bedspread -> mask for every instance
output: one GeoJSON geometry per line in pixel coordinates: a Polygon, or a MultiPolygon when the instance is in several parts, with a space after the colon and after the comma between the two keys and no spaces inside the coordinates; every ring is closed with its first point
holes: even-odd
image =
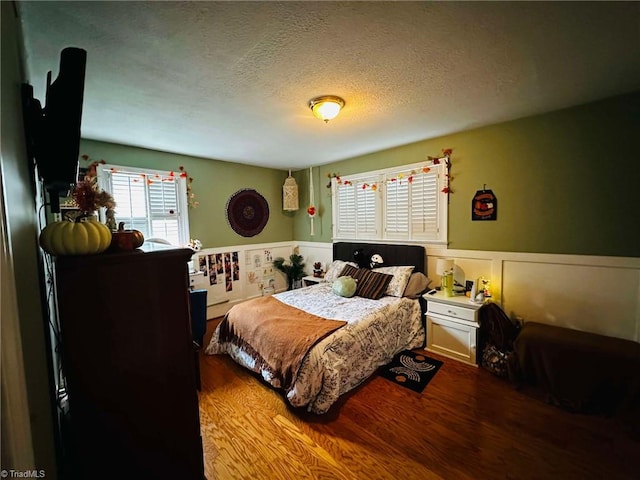
{"type": "MultiPolygon", "coordinates": [[[[341,395],[353,389],[374,373],[378,367],[389,362],[395,354],[405,349],[417,348],[423,344],[425,334],[418,300],[385,296],[378,300],[373,300],[359,297],[345,298],[334,295],[329,284],[322,283],[317,285],[280,293],[272,296],[279,301],[323,318],[346,321],[347,325],[330,334],[314,346],[303,359],[296,378],[286,393],[287,398],[292,406],[301,407],[318,414],[325,413],[341,395]]],[[[207,354],[227,353],[241,365],[253,370],[256,366],[255,359],[240,347],[232,343],[219,340],[219,325],[206,350],[207,354]]],[[[263,370],[259,372],[265,380],[276,387],[280,386],[270,372],[263,370]]]]}
{"type": "Polygon", "coordinates": [[[231,343],[241,348],[253,357],[255,372],[268,371],[273,385],[288,390],[295,379],[302,360],[312,346],[332,332],[345,325],[345,321],[328,320],[288,305],[270,296],[265,296],[235,305],[225,316],[218,331],[220,341],[231,343]]]}

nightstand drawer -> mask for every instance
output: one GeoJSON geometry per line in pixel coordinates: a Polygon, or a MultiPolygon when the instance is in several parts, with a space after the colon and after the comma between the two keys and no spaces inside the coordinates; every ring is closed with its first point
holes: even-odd
{"type": "Polygon", "coordinates": [[[428,313],[434,313],[467,321],[476,322],[476,310],[473,308],[466,308],[433,301],[428,301],[428,313]]]}
{"type": "Polygon", "coordinates": [[[427,341],[426,350],[433,352],[476,366],[476,358],[477,328],[466,324],[446,320],[442,317],[436,317],[427,315],[427,341]]]}

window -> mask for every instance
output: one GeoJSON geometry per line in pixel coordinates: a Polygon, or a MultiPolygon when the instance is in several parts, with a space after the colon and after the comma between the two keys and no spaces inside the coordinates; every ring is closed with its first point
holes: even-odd
{"type": "Polygon", "coordinates": [[[447,244],[447,194],[441,192],[445,185],[446,163],[429,164],[416,164],[354,175],[346,179],[332,179],[334,239],[353,240],[417,241],[438,244],[447,244]]]}
{"type": "Polygon", "coordinates": [[[98,172],[98,179],[99,185],[113,196],[116,203],[116,223],[125,222],[125,228],[140,230],[146,239],[153,238],[162,238],[176,246],[186,245],[189,241],[188,209],[187,202],[186,179],[172,172],[143,169],[110,165],[100,165],[98,172]]]}
{"type": "Polygon", "coordinates": [[[353,184],[347,188],[340,188],[334,189],[334,212],[341,221],[334,223],[335,228],[334,237],[347,238],[375,238],[379,233],[379,217],[375,214],[379,209],[379,197],[373,189],[367,187],[377,180],[375,176],[353,178],[353,184]]]}

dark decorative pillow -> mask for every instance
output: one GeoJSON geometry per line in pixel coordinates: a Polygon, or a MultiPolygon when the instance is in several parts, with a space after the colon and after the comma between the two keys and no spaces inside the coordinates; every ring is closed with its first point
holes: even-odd
{"type": "Polygon", "coordinates": [[[338,277],[342,275],[342,271],[346,265],[351,265],[355,267],[355,263],[351,262],[347,262],[339,260],[334,260],[328,268],[325,274],[324,281],[327,282],[333,283],[338,277]]]}
{"type": "Polygon", "coordinates": [[[356,279],[357,284],[356,295],[362,297],[376,300],[381,298],[384,294],[393,277],[392,275],[384,274],[365,269],[359,269],[355,274],[354,278],[356,279]]]}
{"type": "Polygon", "coordinates": [[[355,279],[357,279],[357,273],[358,273],[360,269],[350,264],[346,264],[343,269],[340,273],[339,276],[350,276],[354,278],[355,279]]]}

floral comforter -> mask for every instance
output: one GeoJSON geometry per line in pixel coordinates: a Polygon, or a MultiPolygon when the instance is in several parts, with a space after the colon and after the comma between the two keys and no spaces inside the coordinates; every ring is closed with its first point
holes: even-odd
{"type": "MultiPolygon", "coordinates": [[[[347,321],[346,325],[317,343],[304,358],[293,385],[286,393],[288,401],[295,407],[306,406],[308,411],[319,414],[326,413],[339,396],[353,389],[375,372],[378,367],[387,363],[400,351],[419,347],[424,343],[425,334],[418,300],[387,296],[374,300],[358,297],[346,298],[334,295],[330,284],[322,283],[317,285],[276,294],[275,298],[284,303],[324,318],[347,321]]],[[[227,353],[238,363],[248,368],[253,369],[253,359],[234,344],[219,342],[216,330],[206,350],[207,354],[227,353]]],[[[262,372],[263,379],[271,383],[268,372],[262,372]]]]}

